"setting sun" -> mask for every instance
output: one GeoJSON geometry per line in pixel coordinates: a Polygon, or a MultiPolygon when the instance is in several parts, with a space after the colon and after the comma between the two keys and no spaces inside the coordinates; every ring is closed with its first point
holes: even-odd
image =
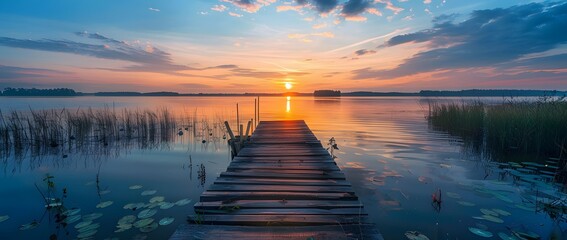
{"type": "Polygon", "coordinates": [[[288,91],[289,90],[293,87],[292,83],[288,82],[285,82],[285,87],[288,91]]]}

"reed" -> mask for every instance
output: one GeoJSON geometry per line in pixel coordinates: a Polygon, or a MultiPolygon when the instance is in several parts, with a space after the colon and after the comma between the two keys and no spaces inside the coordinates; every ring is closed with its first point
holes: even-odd
{"type": "Polygon", "coordinates": [[[452,135],[461,137],[465,143],[473,141],[472,145],[481,148],[493,157],[504,157],[512,155],[522,155],[532,157],[541,160],[545,160],[550,157],[564,156],[561,151],[566,147],[567,139],[567,103],[561,99],[550,100],[545,98],[535,102],[526,102],[510,101],[495,105],[487,105],[479,102],[458,104],[452,103],[445,104],[435,103],[430,103],[428,117],[430,125],[433,129],[445,131],[452,135]]]}

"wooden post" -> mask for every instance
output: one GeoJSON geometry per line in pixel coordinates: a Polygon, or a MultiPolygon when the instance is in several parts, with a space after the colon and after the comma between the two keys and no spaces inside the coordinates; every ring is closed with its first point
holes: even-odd
{"type": "Polygon", "coordinates": [[[258,95],[258,113],[257,113],[258,115],[257,120],[258,125],[260,121],[260,98],[258,95]]]}
{"type": "Polygon", "coordinates": [[[257,110],[257,100],[255,97],[254,102],[254,126],[256,126],[256,122],[257,110]]]}
{"type": "Polygon", "coordinates": [[[237,102],[236,106],[237,124],[236,122],[237,126],[236,124],[237,127],[237,131],[238,129],[239,131],[238,126],[240,126],[239,119],[239,109],[238,104],[237,102]]]}
{"type": "Polygon", "coordinates": [[[231,129],[229,124],[228,121],[225,121],[224,123],[227,130],[229,134],[231,140],[234,140],[235,138],[235,137],[232,130],[231,129]]]}
{"type": "Polygon", "coordinates": [[[249,132],[250,131],[252,122],[250,121],[248,121],[247,126],[245,137],[247,141],[248,140],[249,132]]]}

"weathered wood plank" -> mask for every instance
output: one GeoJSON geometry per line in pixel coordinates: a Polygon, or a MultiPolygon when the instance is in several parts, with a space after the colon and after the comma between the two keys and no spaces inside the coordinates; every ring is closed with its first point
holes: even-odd
{"type": "Polygon", "coordinates": [[[250,172],[224,172],[219,175],[222,177],[252,177],[265,178],[286,179],[284,178],[291,179],[334,179],[345,180],[345,175],[341,172],[331,172],[327,174],[304,174],[282,173],[272,173],[250,172]]]}
{"type": "Polygon", "coordinates": [[[346,215],[287,215],[283,214],[279,215],[237,215],[215,214],[208,214],[206,215],[190,216],[190,221],[202,224],[242,225],[255,226],[305,226],[328,225],[338,225],[355,224],[368,223],[366,216],[346,215]]]}
{"type": "Polygon", "coordinates": [[[203,240],[215,240],[224,239],[245,240],[260,239],[283,240],[304,240],[308,239],[327,240],[353,240],[357,239],[376,240],[383,240],[381,234],[376,230],[372,224],[351,225],[313,226],[285,226],[281,227],[275,226],[225,226],[197,224],[185,224],[180,226],[170,240],[182,240],[186,239],[203,240]]]}
{"type": "Polygon", "coordinates": [[[256,177],[248,178],[241,178],[220,177],[214,182],[221,184],[238,184],[261,185],[282,185],[305,186],[352,186],[349,182],[345,180],[327,179],[284,179],[262,178],[254,178],[256,177]]]}
{"type": "Polygon", "coordinates": [[[195,212],[199,214],[216,214],[239,215],[303,215],[335,215],[348,216],[346,215],[362,216],[369,215],[364,212],[363,208],[345,208],[329,209],[307,208],[280,208],[248,209],[233,208],[211,209],[205,209],[195,208],[195,212]]]}
{"type": "Polygon", "coordinates": [[[256,192],[262,192],[268,189],[271,191],[299,192],[310,192],[333,193],[345,193],[345,192],[354,194],[354,190],[350,187],[334,186],[304,186],[282,185],[239,185],[233,184],[229,185],[221,184],[213,184],[209,186],[208,191],[227,191],[256,192]]]}
{"type": "Polygon", "coordinates": [[[288,200],[284,201],[280,200],[238,200],[228,203],[223,203],[222,201],[204,202],[200,202],[194,205],[195,209],[208,209],[212,210],[217,209],[234,209],[232,208],[246,209],[278,208],[312,208],[325,209],[348,208],[363,208],[363,205],[359,201],[345,200],[328,200],[324,201],[312,200],[288,200]]]}
{"type": "Polygon", "coordinates": [[[232,192],[210,191],[205,191],[200,198],[201,202],[214,201],[223,201],[228,202],[238,200],[358,200],[357,196],[351,193],[346,192],[344,193],[332,193],[310,192],[284,192],[286,191],[276,192],[267,191],[261,192],[232,192]]]}

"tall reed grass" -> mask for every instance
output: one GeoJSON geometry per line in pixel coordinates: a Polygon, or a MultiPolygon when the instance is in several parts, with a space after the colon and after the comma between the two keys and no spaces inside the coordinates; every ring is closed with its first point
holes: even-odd
{"type": "Polygon", "coordinates": [[[446,131],[450,134],[461,137],[465,142],[472,141],[477,148],[481,148],[491,155],[495,157],[519,154],[537,158],[530,161],[552,157],[565,157],[567,144],[567,103],[561,99],[551,100],[543,99],[535,102],[516,102],[512,101],[495,105],[487,105],[479,102],[471,103],[430,103],[428,117],[430,125],[433,129],[446,131]]]}

